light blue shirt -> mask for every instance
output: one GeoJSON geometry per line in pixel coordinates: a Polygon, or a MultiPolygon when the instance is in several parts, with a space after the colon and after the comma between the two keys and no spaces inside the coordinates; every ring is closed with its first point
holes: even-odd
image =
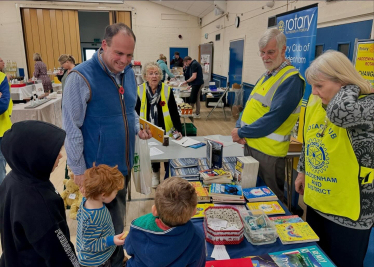
{"type": "MultiPolygon", "coordinates": [[[[65,90],[63,97],[62,113],[63,115],[63,129],[67,132],[65,143],[65,147],[67,155],[67,163],[72,171],[76,175],[82,175],[87,168],[83,154],[84,150],[83,136],[80,129],[84,122],[87,107],[87,103],[90,97],[90,90],[84,79],[76,72],[71,72],[66,79],[65,90]]],[[[123,72],[116,74],[112,72],[105,65],[105,67],[112,77],[116,80],[117,84],[121,84],[122,77],[125,73],[123,72]]],[[[138,133],[140,129],[139,118],[137,113],[135,111],[135,132],[138,133]]]]}

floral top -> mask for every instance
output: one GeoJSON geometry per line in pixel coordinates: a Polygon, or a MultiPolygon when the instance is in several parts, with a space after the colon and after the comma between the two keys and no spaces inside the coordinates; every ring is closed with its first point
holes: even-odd
{"type": "MultiPolygon", "coordinates": [[[[335,95],[326,108],[326,113],[329,120],[337,126],[347,129],[351,139],[352,146],[360,166],[374,168],[374,93],[362,99],[358,99],[360,90],[359,86],[353,85],[342,86],[340,91],[335,95]]],[[[374,222],[374,184],[364,184],[361,189],[361,215],[358,221],[353,221],[347,218],[323,213],[317,211],[320,215],[336,223],[346,227],[357,229],[368,229],[372,227],[374,222]]],[[[304,145],[297,168],[298,172],[305,173],[305,156],[304,145]]]]}
{"type": "Polygon", "coordinates": [[[48,75],[47,74],[47,68],[45,64],[41,61],[36,61],[35,64],[34,77],[42,80],[42,84],[44,89],[44,92],[51,92],[52,88],[53,89],[51,81],[48,75]]]}

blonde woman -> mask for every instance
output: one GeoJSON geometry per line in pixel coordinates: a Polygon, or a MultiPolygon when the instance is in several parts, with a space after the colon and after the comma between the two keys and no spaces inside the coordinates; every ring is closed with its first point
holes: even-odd
{"type": "Polygon", "coordinates": [[[64,90],[65,82],[67,76],[70,72],[76,65],[74,57],[70,55],[66,54],[62,54],[59,58],[58,60],[61,66],[64,70],[64,72],[60,80],[62,84],[62,91],[64,90]]]}
{"type": "Polygon", "coordinates": [[[369,82],[362,78],[345,55],[336,51],[327,51],[316,59],[306,71],[306,79],[312,86],[312,92],[306,109],[304,129],[304,140],[303,151],[299,161],[298,168],[299,174],[295,182],[296,191],[304,196],[304,201],[307,205],[307,213],[306,220],[320,238],[319,245],[337,266],[362,266],[369,240],[370,232],[374,222],[374,95],[369,82]]]}
{"type": "Polygon", "coordinates": [[[40,54],[38,53],[34,53],[33,58],[33,59],[35,62],[35,66],[33,76],[37,79],[43,80],[42,81],[42,83],[44,90],[45,93],[53,92],[52,82],[47,74],[47,67],[44,62],[43,62],[40,54]]]}
{"type": "Polygon", "coordinates": [[[160,57],[157,63],[162,71],[162,76],[161,81],[164,82],[167,73],[170,78],[174,78],[175,77],[170,71],[167,65],[167,59],[164,55],[160,54],[160,57]]]}
{"type": "MultiPolygon", "coordinates": [[[[135,109],[140,117],[164,129],[167,135],[179,138],[181,137],[181,124],[177,106],[171,88],[161,82],[162,76],[162,71],[158,65],[158,64],[152,62],[145,65],[142,72],[142,78],[146,82],[138,86],[138,96],[135,109]],[[171,114],[165,117],[164,114],[171,114]]],[[[152,185],[155,189],[160,182],[160,163],[152,163],[153,172],[152,185]]],[[[165,162],[165,168],[166,172],[165,177],[167,179],[169,167],[168,162],[165,162]]]]}

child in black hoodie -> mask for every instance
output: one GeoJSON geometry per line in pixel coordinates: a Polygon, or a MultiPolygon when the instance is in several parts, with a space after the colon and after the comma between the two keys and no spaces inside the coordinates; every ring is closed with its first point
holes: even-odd
{"type": "Polygon", "coordinates": [[[60,151],[64,143],[66,133],[61,129],[51,124],[39,121],[23,121],[14,124],[4,135],[1,144],[1,151],[12,170],[5,178],[0,187],[0,228],[1,242],[3,253],[0,260],[0,267],[14,266],[19,267],[33,266],[44,267],[62,267],[79,266],[73,245],[70,241],[70,235],[66,219],[63,200],[50,181],[50,175],[57,166],[61,156],[60,151]]]}

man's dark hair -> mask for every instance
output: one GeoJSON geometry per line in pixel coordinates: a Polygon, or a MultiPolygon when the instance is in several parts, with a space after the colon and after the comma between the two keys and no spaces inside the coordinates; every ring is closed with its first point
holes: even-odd
{"type": "Polygon", "coordinates": [[[182,60],[185,62],[193,59],[189,56],[187,56],[182,60]]]}
{"type": "Polygon", "coordinates": [[[105,29],[104,38],[105,39],[109,47],[111,44],[112,38],[121,31],[123,31],[128,35],[134,38],[135,43],[136,42],[136,38],[135,35],[132,30],[128,26],[123,23],[115,23],[117,24],[108,25],[105,29]]]}
{"type": "Polygon", "coordinates": [[[179,56],[180,55],[179,52],[175,51],[177,52],[174,52],[174,55],[178,55],[179,56]]]}

